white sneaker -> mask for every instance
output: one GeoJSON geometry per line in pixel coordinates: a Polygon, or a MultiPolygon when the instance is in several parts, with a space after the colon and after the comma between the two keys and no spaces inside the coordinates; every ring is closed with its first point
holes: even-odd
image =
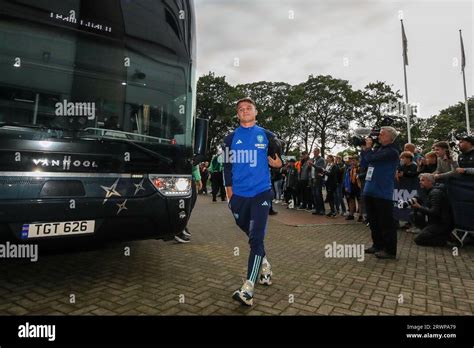
{"type": "Polygon", "coordinates": [[[252,284],[249,280],[246,280],[241,288],[235,291],[233,294],[232,298],[237,301],[244,305],[248,306],[252,306],[253,304],[253,294],[254,288],[252,284]]]}
{"type": "Polygon", "coordinates": [[[259,284],[268,286],[272,285],[272,275],[271,266],[268,262],[267,264],[262,264],[262,268],[260,277],[259,282],[259,284]]]}
{"type": "Polygon", "coordinates": [[[191,237],[191,234],[188,230],[186,226],[185,228],[182,232],[183,235],[187,237],[191,237]]]}

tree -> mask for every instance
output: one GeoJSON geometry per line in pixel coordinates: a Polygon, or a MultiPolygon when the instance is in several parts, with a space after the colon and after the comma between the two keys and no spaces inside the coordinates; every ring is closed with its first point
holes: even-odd
{"type": "Polygon", "coordinates": [[[208,144],[208,150],[211,154],[216,152],[217,147],[223,140],[224,136],[237,124],[235,116],[236,114],[234,102],[241,97],[237,90],[225,81],[225,76],[216,76],[210,71],[209,74],[200,77],[197,84],[197,98],[196,109],[197,117],[209,119],[208,144]]]}
{"type": "Polygon", "coordinates": [[[347,143],[347,134],[349,127],[349,123],[354,119],[355,97],[354,91],[348,81],[334,78],[329,75],[324,76],[320,75],[316,77],[309,76],[308,80],[299,86],[302,90],[302,94],[299,101],[296,106],[296,111],[300,113],[301,131],[301,136],[305,145],[305,150],[310,151],[316,142],[320,146],[323,157],[327,148],[330,144],[343,144],[347,143]]]}
{"type": "Polygon", "coordinates": [[[250,97],[255,101],[258,110],[257,121],[259,125],[277,134],[280,139],[284,141],[285,145],[285,154],[288,154],[288,152],[297,138],[298,133],[294,126],[294,114],[290,101],[292,86],[286,83],[280,82],[271,82],[261,81],[261,82],[239,85],[236,87],[240,94],[250,97]]]}
{"type": "Polygon", "coordinates": [[[393,106],[390,108],[395,107],[402,97],[398,90],[393,92],[392,86],[382,81],[378,81],[374,83],[370,83],[361,91],[357,93],[357,108],[358,124],[363,127],[372,127],[383,119],[386,114],[387,106],[393,106]]]}
{"type": "MultiPolygon", "coordinates": [[[[440,111],[438,115],[435,115],[427,119],[419,119],[414,125],[412,129],[412,139],[415,139],[414,143],[425,149],[425,150],[430,149],[435,142],[444,140],[447,141],[453,140],[450,138],[450,134],[453,130],[456,133],[466,131],[465,103],[460,102],[457,104],[446,108],[440,111]]],[[[470,119],[470,124],[473,125],[474,113],[474,97],[472,97],[468,100],[470,119]]]]}

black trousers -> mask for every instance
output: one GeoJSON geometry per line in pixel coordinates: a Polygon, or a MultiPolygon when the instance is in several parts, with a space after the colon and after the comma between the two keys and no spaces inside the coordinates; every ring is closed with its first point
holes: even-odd
{"type": "Polygon", "coordinates": [[[297,206],[298,203],[297,198],[296,189],[292,187],[287,187],[286,191],[285,192],[285,199],[286,203],[287,201],[288,203],[291,198],[293,201],[295,206],[297,206]]]}
{"type": "Polygon", "coordinates": [[[367,196],[362,196],[365,201],[365,206],[366,208],[368,221],[370,226],[373,244],[373,247],[378,250],[384,250],[389,254],[396,255],[397,251],[397,222],[393,217],[393,201],[367,196]]]}
{"type": "Polygon", "coordinates": [[[211,177],[212,191],[213,201],[216,201],[216,197],[220,190],[220,196],[222,201],[226,201],[226,195],[223,178],[223,173],[221,172],[212,172],[211,177]]]}
{"type": "Polygon", "coordinates": [[[310,198],[309,196],[311,188],[307,186],[309,182],[308,180],[299,180],[297,184],[298,205],[299,204],[300,205],[304,208],[309,208],[313,204],[310,202],[310,198]]]}
{"type": "Polygon", "coordinates": [[[416,244],[422,246],[445,246],[453,227],[443,224],[428,224],[425,219],[425,215],[417,211],[410,214],[410,220],[414,225],[422,230],[414,239],[416,244]]]}

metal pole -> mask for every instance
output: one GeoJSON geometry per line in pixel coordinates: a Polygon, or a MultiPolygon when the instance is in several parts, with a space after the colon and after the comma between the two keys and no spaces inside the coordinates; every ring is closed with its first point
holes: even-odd
{"type": "Polygon", "coordinates": [[[465,61],[464,52],[462,38],[462,32],[463,31],[459,30],[460,35],[461,47],[463,58],[462,70],[463,78],[464,95],[465,99],[465,104],[466,122],[466,126],[468,135],[470,135],[471,131],[470,126],[470,120],[468,102],[467,91],[466,87],[465,72],[465,65],[464,67],[465,61]]]}
{"type": "MultiPolygon", "coordinates": [[[[403,62],[404,74],[405,92],[406,112],[407,127],[407,131],[408,143],[411,143],[411,135],[410,118],[410,114],[408,102],[408,95],[407,80],[406,67],[404,45],[402,41],[403,53],[403,62]]],[[[403,20],[401,19],[402,40],[403,42],[403,20]]]]}
{"type": "Polygon", "coordinates": [[[470,125],[470,120],[468,104],[468,100],[466,87],[465,72],[463,68],[463,80],[464,88],[465,104],[466,122],[467,132],[470,136],[471,132],[470,125]]]}

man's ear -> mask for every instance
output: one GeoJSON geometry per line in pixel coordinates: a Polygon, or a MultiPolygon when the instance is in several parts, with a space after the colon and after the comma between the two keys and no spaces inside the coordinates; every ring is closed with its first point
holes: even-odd
{"type": "Polygon", "coordinates": [[[256,117],[258,114],[258,110],[256,108],[255,115],[256,117]]]}

